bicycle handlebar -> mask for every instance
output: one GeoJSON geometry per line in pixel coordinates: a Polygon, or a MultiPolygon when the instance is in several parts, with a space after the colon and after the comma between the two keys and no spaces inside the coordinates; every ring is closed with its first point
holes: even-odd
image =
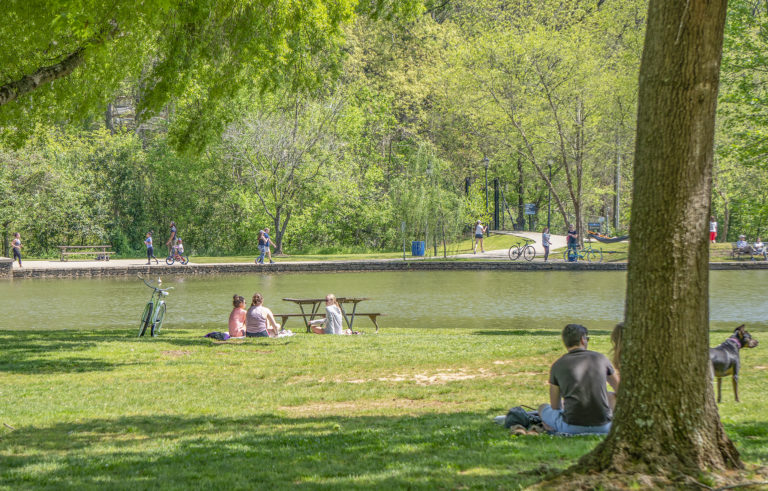
{"type": "Polygon", "coordinates": [[[165,289],[158,288],[155,286],[148,283],[141,275],[137,275],[138,278],[142,280],[147,287],[151,288],[156,291],[159,291],[167,293],[170,289],[174,289],[174,287],[169,287],[165,289]]]}

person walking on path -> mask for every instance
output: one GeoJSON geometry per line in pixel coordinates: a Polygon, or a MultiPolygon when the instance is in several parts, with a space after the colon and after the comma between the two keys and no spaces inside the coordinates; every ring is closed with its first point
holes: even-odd
{"type": "Polygon", "coordinates": [[[175,222],[171,220],[170,225],[170,236],[166,244],[168,248],[169,252],[169,256],[173,255],[172,247],[176,245],[177,233],[177,228],[175,222]]]}
{"type": "Polygon", "coordinates": [[[270,263],[274,263],[271,257],[270,243],[274,245],[270,238],[268,233],[270,229],[266,228],[259,231],[258,242],[258,249],[260,253],[259,258],[254,261],[258,264],[264,264],[265,255],[268,255],[270,263]]]}
{"type": "Polygon", "coordinates": [[[274,263],[275,262],[272,258],[270,245],[276,247],[276,245],[271,239],[269,235],[270,228],[265,228],[264,231],[265,245],[266,249],[265,251],[270,263],[274,263]]]}
{"type": "Polygon", "coordinates": [[[714,216],[710,216],[709,229],[709,237],[710,243],[716,243],[717,233],[717,223],[714,216]]]}
{"type": "Polygon", "coordinates": [[[476,253],[477,245],[479,241],[481,252],[484,253],[484,245],[483,241],[484,235],[487,231],[487,226],[483,226],[481,220],[477,220],[475,227],[475,239],[473,245],[473,253],[477,254],[476,253]]]}
{"type": "Polygon", "coordinates": [[[154,259],[156,264],[159,263],[158,259],[154,256],[154,252],[152,235],[152,231],[148,231],[146,235],[145,241],[144,242],[146,246],[147,252],[147,265],[151,265],[151,259],[154,259]]]}
{"type": "Polygon", "coordinates": [[[21,252],[22,244],[20,238],[20,233],[16,232],[14,235],[14,238],[12,242],[12,248],[13,260],[18,260],[19,267],[23,267],[22,262],[21,252]]]}
{"type": "Polygon", "coordinates": [[[550,240],[550,235],[548,227],[544,227],[542,234],[542,245],[544,249],[544,262],[547,262],[551,243],[550,240]]]}

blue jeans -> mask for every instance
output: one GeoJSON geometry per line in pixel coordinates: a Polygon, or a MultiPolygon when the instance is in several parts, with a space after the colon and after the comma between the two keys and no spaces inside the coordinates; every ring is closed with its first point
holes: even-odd
{"type": "Polygon", "coordinates": [[[269,336],[266,330],[265,331],[261,331],[256,333],[248,332],[246,332],[246,337],[269,337],[269,336]]]}
{"type": "Polygon", "coordinates": [[[266,253],[266,246],[260,245],[258,246],[260,253],[259,257],[257,260],[258,263],[263,264],[265,255],[266,253]]]}
{"type": "Polygon", "coordinates": [[[544,423],[560,433],[573,434],[596,433],[609,433],[611,426],[611,422],[598,426],[589,426],[573,425],[566,423],[563,419],[562,409],[556,410],[551,408],[551,406],[547,404],[541,412],[541,416],[544,423]]]}

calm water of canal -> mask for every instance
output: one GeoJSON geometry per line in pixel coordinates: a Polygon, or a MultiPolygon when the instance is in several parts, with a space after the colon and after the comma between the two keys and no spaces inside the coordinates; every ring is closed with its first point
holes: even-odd
{"type": "MultiPolygon", "coordinates": [[[[327,293],[371,298],[358,307],[360,311],[385,313],[380,326],[421,328],[460,327],[483,329],[558,329],[567,322],[580,322],[593,329],[608,329],[623,316],[626,273],[619,272],[396,272],[179,277],[165,276],[163,285],[175,287],[168,299],[167,328],[197,328],[225,331],[233,293],[249,298],[256,291],[265,296],[265,304],[276,312],[298,312],[297,306],[281,301],[285,297],[322,297],[327,293]]],[[[24,280],[0,282],[0,329],[63,329],[130,327],[136,324],[151,291],[137,278],[120,279],[24,280]]],[[[744,322],[751,327],[768,327],[768,297],[765,289],[768,271],[713,271],[711,275],[710,312],[712,327],[728,328],[744,322]]],[[[368,318],[360,318],[358,327],[368,328],[368,318]]],[[[293,319],[294,330],[300,324],[293,319]]]]}

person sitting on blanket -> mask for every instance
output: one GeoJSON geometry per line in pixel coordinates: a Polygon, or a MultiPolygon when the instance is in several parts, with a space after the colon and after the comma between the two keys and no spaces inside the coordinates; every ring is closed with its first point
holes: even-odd
{"type": "Polygon", "coordinates": [[[313,333],[318,334],[342,334],[342,314],[336,298],[334,294],[328,294],[325,299],[326,307],[326,317],[322,319],[317,319],[310,322],[310,327],[313,333]]]}
{"type": "Polygon", "coordinates": [[[276,323],[272,311],[263,305],[263,296],[259,293],[255,293],[252,298],[252,303],[246,314],[246,337],[277,337],[281,328],[280,324],[276,323]]]}
{"type": "Polygon", "coordinates": [[[233,309],[229,317],[228,328],[229,334],[231,338],[245,337],[245,322],[246,318],[245,301],[244,297],[235,294],[233,297],[233,309]]]}
{"type": "Polygon", "coordinates": [[[616,393],[609,393],[606,388],[606,381],[616,392],[619,384],[618,375],[608,358],[603,354],[587,350],[589,338],[587,328],[578,324],[567,324],[562,332],[562,338],[568,352],[557,360],[551,367],[549,379],[550,389],[550,403],[539,406],[538,411],[545,425],[560,433],[572,434],[591,433],[608,433],[611,427],[613,400],[616,393]]]}

